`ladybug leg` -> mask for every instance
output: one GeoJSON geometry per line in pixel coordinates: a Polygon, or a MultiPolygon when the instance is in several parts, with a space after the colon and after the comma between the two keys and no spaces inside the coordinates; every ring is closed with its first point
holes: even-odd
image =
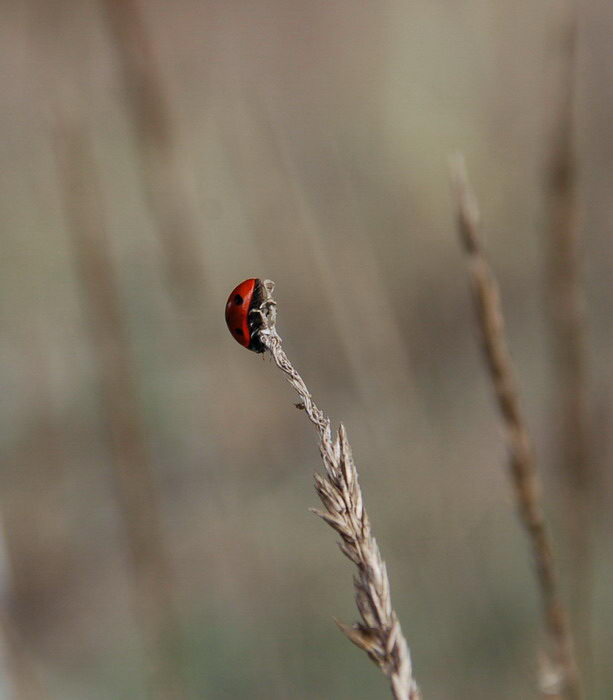
{"type": "Polygon", "coordinates": [[[276,302],[269,293],[260,304],[258,307],[251,309],[249,313],[255,315],[259,316],[259,323],[264,327],[270,328],[274,327],[276,320],[276,308],[277,304],[276,302]]]}
{"type": "Polygon", "coordinates": [[[275,329],[276,319],[276,308],[277,304],[272,295],[275,283],[269,280],[265,280],[262,284],[263,299],[260,304],[249,311],[249,315],[253,320],[254,332],[263,335],[270,336],[276,333],[275,329]]]}
{"type": "Polygon", "coordinates": [[[257,326],[261,329],[269,329],[274,327],[276,319],[276,302],[273,300],[265,300],[260,306],[250,310],[249,314],[258,317],[257,326]]]}
{"type": "Polygon", "coordinates": [[[262,304],[262,311],[266,318],[266,325],[269,327],[274,327],[276,320],[276,310],[277,304],[275,300],[271,298],[266,300],[262,304]]]}
{"type": "Polygon", "coordinates": [[[257,326],[259,327],[264,325],[266,318],[265,313],[259,308],[254,308],[249,311],[249,317],[257,317],[257,326]]]}

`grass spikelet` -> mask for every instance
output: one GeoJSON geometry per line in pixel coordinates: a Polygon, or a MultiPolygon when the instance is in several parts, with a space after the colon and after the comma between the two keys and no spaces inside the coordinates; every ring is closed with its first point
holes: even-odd
{"type": "Polygon", "coordinates": [[[336,624],[350,641],[368,654],[389,680],[393,697],[397,700],[419,700],[421,696],[413,676],[410,652],[391,602],[388,574],[376,541],[372,534],[370,522],[365,509],[357,472],[345,429],[342,424],[334,434],[329,419],[316,405],[306,385],[287,357],[282,347],[282,340],[276,330],[276,304],[272,296],[274,283],[268,280],[263,283],[265,291],[264,299],[259,308],[252,311],[262,317],[261,340],[300,398],[298,405],[317,429],[324,473],[315,475],[315,487],[324,509],[311,509],[340,535],[340,550],[357,568],[354,583],[356,603],[361,620],[351,625],[336,620],[336,624]]]}

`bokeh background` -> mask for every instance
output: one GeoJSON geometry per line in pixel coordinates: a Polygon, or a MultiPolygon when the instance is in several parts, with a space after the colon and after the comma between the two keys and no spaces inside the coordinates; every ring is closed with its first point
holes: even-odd
{"type": "Polygon", "coordinates": [[[393,594],[425,698],[536,698],[541,625],[533,572],[508,483],[503,438],[479,348],[449,190],[447,157],[460,148],[465,154],[483,214],[485,244],[499,279],[522,398],[536,445],[569,605],[583,609],[584,669],[591,698],[613,697],[613,565],[610,462],[613,388],[611,307],[613,246],[613,9],[607,0],[584,1],[579,8],[576,60],[569,68],[565,4],[556,2],[355,1],[5,0],[0,4],[0,179],[2,362],[1,578],[2,698],[84,700],[152,697],[179,698],[372,698],[388,696],[384,677],[336,631],[332,618],[355,619],[350,566],[339,554],[331,531],[306,510],[316,504],[311,475],[319,468],[315,437],[284,379],[270,361],[244,351],[227,333],[222,312],[229,291],[245,277],[276,280],[280,330],[289,355],[326,412],[347,425],[374,528],[390,570],[393,594]],[[570,82],[574,85],[572,138],[577,154],[577,217],[587,321],[584,386],[590,503],[578,577],[572,483],[565,471],[559,339],[550,330],[547,162],[570,82]]]}

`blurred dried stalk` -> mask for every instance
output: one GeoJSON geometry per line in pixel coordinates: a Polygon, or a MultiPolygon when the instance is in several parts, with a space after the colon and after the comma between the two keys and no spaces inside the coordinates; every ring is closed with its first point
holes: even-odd
{"type": "Polygon", "coordinates": [[[0,648],[1,686],[4,691],[1,696],[11,700],[42,700],[48,696],[41,684],[36,671],[34,662],[20,635],[9,611],[1,610],[0,615],[0,648]]]}
{"type": "Polygon", "coordinates": [[[47,334],[43,331],[42,324],[29,317],[29,327],[16,331],[13,337],[20,367],[13,367],[22,377],[21,394],[28,404],[28,418],[25,429],[13,440],[7,464],[14,465],[2,471],[0,486],[0,510],[2,515],[8,577],[6,615],[22,643],[34,652],[41,652],[45,645],[49,621],[63,598],[72,578],[74,546],[65,501],[67,480],[65,436],[55,402],[47,334]]]}
{"type": "Polygon", "coordinates": [[[417,700],[421,697],[412,673],[410,652],[391,602],[388,576],[365,509],[356,469],[344,427],[340,425],[337,435],[333,437],[329,419],[315,404],[307,387],[299,374],[293,367],[282,348],[282,340],[276,330],[276,304],[271,296],[275,284],[268,279],[264,284],[266,296],[259,311],[264,321],[264,327],[260,334],[261,340],[300,398],[300,406],[317,429],[319,436],[319,446],[325,470],[323,475],[315,474],[316,489],[326,511],[311,509],[341,535],[340,550],[358,567],[354,582],[357,605],[362,621],[351,626],[337,621],[337,625],[353,643],[366,652],[388,678],[395,700],[417,700]]]}
{"type": "Polygon", "coordinates": [[[13,591],[12,568],[3,526],[0,521],[0,570],[2,574],[0,585],[0,695],[11,700],[44,700],[48,695],[42,684],[37,670],[35,661],[21,632],[18,622],[15,618],[13,608],[13,591]]]}
{"type": "MultiPolygon", "coordinates": [[[[123,83],[124,93],[137,145],[137,154],[140,160],[140,173],[147,202],[163,249],[170,292],[174,294],[183,311],[179,316],[187,320],[190,334],[200,333],[203,325],[194,322],[201,314],[205,280],[204,268],[196,242],[195,224],[196,218],[183,178],[183,173],[175,141],[170,107],[161,76],[157,67],[155,48],[147,30],[144,11],[137,0],[100,0],[119,60],[119,74],[123,83]]],[[[196,338],[196,345],[201,348],[201,339],[196,338]]]]}
{"type": "Polygon", "coordinates": [[[102,410],[107,427],[117,492],[131,562],[133,604],[144,643],[151,696],[166,700],[185,696],[176,645],[179,637],[179,627],[172,600],[170,572],[160,522],[157,487],[149,458],[138,406],[134,374],[129,360],[130,350],[117,293],[112,259],[107,238],[101,199],[96,183],[96,166],[83,123],[65,119],[58,122],[55,133],[55,150],[70,239],[85,302],[90,334],[99,369],[102,410]]]}
{"type": "Polygon", "coordinates": [[[558,689],[552,688],[551,672],[543,686],[544,696],[551,697],[552,690],[572,700],[578,700],[582,695],[567,614],[561,598],[550,533],[543,512],[540,480],[537,472],[535,455],[526,422],[521,410],[511,358],[508,350],[498,286],[481,246],[479,232],[480,227],[478,205],[468,183],[463,157],[459,156],[451,162],[453,186],[457,202],[457,224],[461,242],[467,255],[473,296],[483,343],[483,349],[507,437],[510,454],[510,470],[520,517],[529,537],[543,606],[544,621],[549,640],[551,667],[559,678],[558,689]]]}
{"type": "Polygon", "coordinates": [[[574,114],[578,17],[574,0],[568,0],[561,8],[560,25],[555,27],[556,56],[560,78],[556,83],[555,109],[551,110],[551,135],[545,173],[549,228],[546,239],[546,252],[548,312],[551,351],[553,362],[555,394],[552,403],[557,420],[555,428],[555,458],[560,467],[563,483],[565,521],[569,526],[567,545],[569,562],[568,573],[572,588],[572,609],[579,644],[578,649],[585,665],[589,665],[589,649],[592,585],[592,564],[591,547],[594,476],[590,451],[588,407],[587,335],[586,331],[584,291],[581,278],[579,242],[577,220],[577,170],[574,137],[574,114]]]}

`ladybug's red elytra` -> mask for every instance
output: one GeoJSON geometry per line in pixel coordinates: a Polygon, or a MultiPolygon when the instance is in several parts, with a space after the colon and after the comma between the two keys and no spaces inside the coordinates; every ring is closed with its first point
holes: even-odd
{"type": "Polygon", "coordinates": [[[251,278],[238,284],[229,296],[226,304],[225,317],[227,325],[233,337],[243,346],[257,353],[263,353],[266,349],[259,336],[258,332],[262,326],[262,318],[258,313],[249,313],[260,306],[264,297],[261,279],[251,278]]]}

